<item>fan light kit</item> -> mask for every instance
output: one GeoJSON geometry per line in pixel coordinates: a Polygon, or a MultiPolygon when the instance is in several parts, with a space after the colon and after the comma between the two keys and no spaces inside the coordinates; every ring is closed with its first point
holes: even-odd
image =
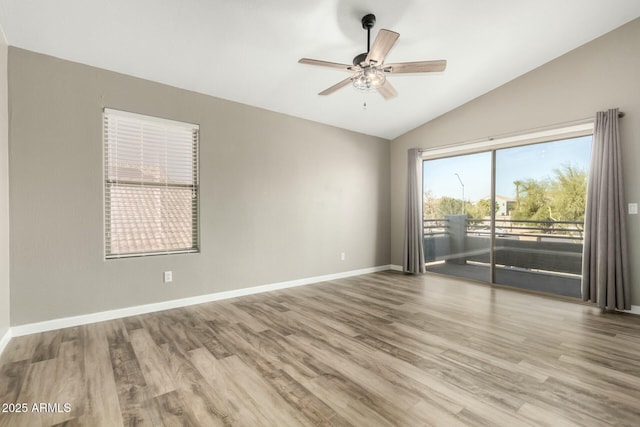
{"type": "Polygon", "coordinates": [[[356,72],[352,79],[354,87],[359,90],[364,91],[369,91],[376,90],[385,83],[386,77],[383,72],[380,68],[376,67],[369,66],[362,70],[356,72]]]}
{"type": "Polygon", "coordinates": [[[392,64],[384,64],[385,58],[399,37],[398,33],[385,29],[381,29],[375,39],[372,46],[370,46],[370,32],[375,23],[376,19],[373,14],[368,14],[361,19],[362,27],[367,30],[367,52],[357,55],[353,60],[353,65],[343,64],[304,58],[300,59],[298,63],[341,69],[354,73],[350,77],[319,93],[319,95],[328,95],[351,83],[357,90],[365,92],[377,91],[387,100],[397,95],[396,90],[386,78],[386,74],[395,73],[418,73],[443,71],[446,67],[446,60],[407,62],[392,64]]]}

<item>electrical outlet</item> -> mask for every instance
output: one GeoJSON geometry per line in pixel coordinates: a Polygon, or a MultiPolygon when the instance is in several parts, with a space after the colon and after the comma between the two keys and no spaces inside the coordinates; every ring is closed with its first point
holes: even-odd
{"type": "Polygon", "coordinates": [[[345,261],[346,257],[346,253],[344,252],[342,252],[341,255],[341,261],[345,261]]]}
{"type": "Polygon", "coordinates": [[[628,206],[628,213],[631,214],[638,214],[638,203],[629,203],[628,206]]]}
{"type": "Polygon", "coordinates": [[[172,271],[165,271],[164,274],[164,283],[167,283],[172,282],[172,271]]]}

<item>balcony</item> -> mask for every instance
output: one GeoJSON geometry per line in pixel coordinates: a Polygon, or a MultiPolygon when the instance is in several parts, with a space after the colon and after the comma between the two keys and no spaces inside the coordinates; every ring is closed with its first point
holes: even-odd
{"type": "MultiPolygon", "coordinates": [[[[582,222],[518,220],[504,218],[496,219],[495,256],[495,283],[515,287],[577,298],[581,296],[581,274],[583,239],[582,222]]],[[[428,271],[490,282],[490,220],[469,219],[464,215],[452,215],[439,219],[424,219],[424,251],[428,271]]]]}

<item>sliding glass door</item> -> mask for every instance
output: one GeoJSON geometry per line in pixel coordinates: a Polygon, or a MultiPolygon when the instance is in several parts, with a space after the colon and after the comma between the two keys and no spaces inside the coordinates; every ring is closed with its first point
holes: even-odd
{"type": "Polygon", "coordinates": [[[423,181],[424,245],[427,270],[434,272],[536,291],[580,298],[580,283],[587,176],[591,145],[591,136],[532,144],[472,154],[425,160],[423,164],[423,181]]]}

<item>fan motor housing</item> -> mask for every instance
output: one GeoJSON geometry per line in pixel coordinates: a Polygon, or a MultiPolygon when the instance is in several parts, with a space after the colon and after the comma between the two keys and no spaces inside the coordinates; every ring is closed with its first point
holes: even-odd
{"type": "Polygon", "coordinates": [[[368,54],[369,53],[362,53],[353,58],[353,65],[356,66],[360,66],[360,64],[364,62],[368,54]]]}

